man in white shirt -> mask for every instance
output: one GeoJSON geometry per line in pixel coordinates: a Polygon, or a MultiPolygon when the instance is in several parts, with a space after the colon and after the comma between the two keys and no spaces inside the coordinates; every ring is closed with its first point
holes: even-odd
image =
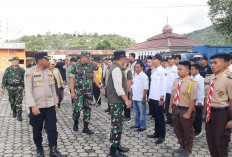
{"type": "Polygon", "coordinates": [[[164,110],[164,101],[166,93],[167,87],[167,72],[161,65],[162,58],[161,55],[157,54],[153,57],[152,61],[154,68],[152,71],[150,89],[149,96],[149,100],[153,109],[152,108],[153,111],[155,123],[155,133],[151,135],[147,135],[148,138],[158,138],[156,142],[154,143],[159,144],[160,144],[164,142],[166,133],[165,125],[164,110]]]}
{"type": "Polygon", "coordinates": [[[165,110],[167,118],[166,124],[172,124],[172,116],[169,112],[169,107],[171,95],[172,89],[173,84],[175,80],[179,77],[178,74],[178,68],[175,64],[175,59],[176,59],[175,55],[172,55],[168,57],[168,62],[169,66],[166,68],[168,76],[167,77],[167,90],[165,102],[165,110]]]}
{"type": "Polygon", "coordinates": [[[195,131],[195,137],[197,137],[201,136],[202,122],[203,109],[205,93],[204,90],[204,79],[200,74],[200,65],[196,64],[195,64],[191,66],[191,77],[198,85],[198,98],[195,105],[196,113],[196,115],[194,123],[193,123],[195,131]]]}
{"type": "Polygon", "coordinates": [[[147,125],[146,112],[146,97],[148,90],[148,88],[149,80],[147,76],[143,71],[143,67],[144,67],[142,62],[137,61],[136,65],[135,66],[135,74],[132,81],[132,85],[131,98],[133,101],[133,107],[134,113],[135,125],[130,128],[138,128],[137,132],[138,131],[141,132],[145,130],[146,130],[147,125]]]}

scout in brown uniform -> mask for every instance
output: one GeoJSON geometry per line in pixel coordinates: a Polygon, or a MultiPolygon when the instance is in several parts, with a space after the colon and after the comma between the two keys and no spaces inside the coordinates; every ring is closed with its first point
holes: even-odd
{"type": "Polygon", "coordinates": [[[230,135],[231,131],[229,126],[227,126],[229,121],[231,120],[230,116],[231,112],[230,113],[228,109],[232,107],[232,76],[231,74],[227,75],[224,70],[225,70],[225,56],[222,54],[216,54],[211,57],[211,67],[213,72],[215,76],[211,83],[210,87],[208,94],[207,114],[206,131],[206,135],[207,141],[211,156],[214,157],[227,157],[228,155],[228,148],[230,140],[230,135]]]}
{"type": "Polygon", "coordinates": [[[225,62],[225,69],[224,71],[228,76],[231,72],[229,68],[230,64],[231,64],[230,61],[230,54],[224,54],[225,62]]]}
{"type": "Polygon", "coordinates": [[[193,142],[194,138],[194,129],[193,125],[194,117],[194,110],[196,102],[198,98],[198,89],[197,85],[194,81],[190,79],[189,73],[191,65],[188,61],[183,61],[185,62],[180,62],[178,68],[178,74],[180,78],[175,81],[173,85],[170,102],[169,111],[173,116],[173,123],[174,131],[177,137],[178,141],[180,145],[180,148],[174,151],[174,154],[179,154],[180,157],[186,157],[190,155],[192,151],[193,142]]]}

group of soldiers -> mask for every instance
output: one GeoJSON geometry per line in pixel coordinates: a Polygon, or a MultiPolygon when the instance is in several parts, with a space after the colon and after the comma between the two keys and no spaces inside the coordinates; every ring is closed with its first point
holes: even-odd
{"type": "MultiPolygon", "coordinates": [[[[231,116],[232,98],[231,54],[219,54],[213,55],[210,59],[211,67],[207,63],[208,59],[205,55],[200,58],[200,65],[186,61],[180,62],[180,55],[172,55],[165,59],[157,53],[156,55],[147,57],[147,64],[144,62],[144,71],[147,75],[149,86],[147,90],[141,98],[141,101],[149,104],[149,114],[155,119],[155,133],[146,137],[151,138],[157,138],[156,144],[164,143],[166,134],[164,113],[166,113],[167,119],[166,124],[173,124],[174,131],[180,145],[180,149],[174,150],[174,154],[181,157],[186,157],[190,155],[192,151],[194,136],[200,136],[203,111],[205,105],[206,119],[206,133],[207,141],[211,156],[216,157],[224,157],[228,156],[228,149],[232,124],[231,116]],[[204,78],[204,93],[203,101],[200,87],[202,87],[198,81],[200,73],[204,78]],[[165,62],[169,63],[165,68],[165,62]],[[194,124],[201,120],[200,124],[194,124]],[[195,114],[198,118],[195,121],[195,114]]],[[[127,62],[125,51],[114,51],[114,57],[105,77],[106,81],[102,81],[96,72],[100,66],[91,62],[91,54],[85,51],[81,53],[81,59],[69,67],[68,75],[73,109],[73,132],[79,131],[79,121],[81,109],[83,112],[83,119],[84,127],[82,132],[90,135],[94,133],[89,128],[91,113],[91,107],[93,96],[93,88],[98,89],[98,95],[96,101],[97,105],[102,93],[107,94],[107,100],[111,117],[111,124],[110,139],[111,145],[109,155],[113,157],[125,157],[124,152],[128,152],[129,148],[123,147],[120,143],[122,134],[124,117],[124,110],[131,108],[133,99],[127,92],[130,92],[124,66],[127,62]],[[101,82],[104,82],[104,87],[101,82]]],[[[66,157],[57,150],[57,141],[58,135],[56,125],[56,112],[58,109],[58,97],[55,86],[56,80],[52,72],[49,68],[49,60],[51,59],[46,52],[37,52],[35,56],[36,65],[24,71],[19,65],[19,57],[12,57],[12,66],[7,68],[2,80],[2,94],[7,88],[9,95],[9,99],[13,113],[13,117],[17,117],[17,120],[22,121],[22,108],[23,92],[25,92],[26,98],[26,103],[30,110],[30,124],[33,128],[33,139],[37,149],[37,157],[44,157],[44,153],[42,145],[42,129],[44,128],[48,136],[51,157],[66,157]]],[[[142,61],[135,61],[135,53],[130,53],[130,59],[129,68],[132,74],[132,81],[136,73],[135,68],[139,68],[143,65],[142,61]]],[[[141,132],[147,127],[131,126],[141,132]]]]}

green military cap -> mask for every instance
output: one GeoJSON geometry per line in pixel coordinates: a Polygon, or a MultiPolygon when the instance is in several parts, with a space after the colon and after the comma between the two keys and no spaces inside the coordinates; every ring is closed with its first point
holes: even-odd
{"type": "Polygon", "coordinates": [[[84,52],[81,52],[81,57],[83,56],[87,56],[85,57],[89,58],[91,57],[91,55],[89,52],[85,51],[82,51],[84,52]]]}
{"type": "Polygon", "coordinates": [[[19,60],[20,59],[16,56],[12,58],[11,61],[15,60],[19,60]]]}

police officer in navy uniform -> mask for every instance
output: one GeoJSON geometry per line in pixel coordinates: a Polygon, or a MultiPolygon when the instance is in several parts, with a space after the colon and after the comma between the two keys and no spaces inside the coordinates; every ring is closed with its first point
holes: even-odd
{"type": "Polygon", "coordinates": [[[213,74],[213,73],[210,66],[207,64],[208,60],[207,56],[203,56],[205,55],[201,56],[201,58],[199,59],[201,67],[200,70],[200,74],[204,79],[206,76],[206,74],[213,74]]]}
{"type": "Polygon", "coordinates": [[[35,144],[37,148],[37,157],[44,157],[44,153],[42,145],[42,135],[41,131],[45,122],[45,127],[48,135],[48,139],[50,150],[50,157],[67,157],[59,153],[57,149],[57,140],[58,134],[56,124],[57,121],[56,116],[56,111],[58,110],[57,101],[58,103],[58,98],[56,94],[54,77],[51,70],[48,69],[49,65],[49,59],[52,58],[48,56],[46,52],[35,53],[36,66],[32,67],[32,68],[27,70],[24,78],[25,82],[26,98],[26,103],[30,109],[30,113],[29,116],[30,120],[30,124],[33,128],[33,139],[35,144]]]}

